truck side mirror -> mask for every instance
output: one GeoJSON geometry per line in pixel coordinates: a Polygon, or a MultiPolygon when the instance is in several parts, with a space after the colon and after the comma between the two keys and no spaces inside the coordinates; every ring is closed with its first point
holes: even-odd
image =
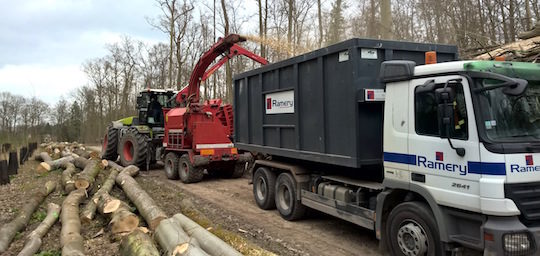
{"type": "Polygon", "coordinates": [[[452,131],[453,133],[454,115],[453,103],[454,101],[454,94],[453,89],[449,87],[439,88],[435,90],[436,100],[438,104],[438,120],[439,134],[441,138],[449,138],[452,131]]]}
{"type": "Polygon", "coordinates": [[[439,134],[441,138],[446,138],[448,141],[452,149],[454,149],[459,156],[463,157],[465,154],[465,148],[458,148],[454,147],[451,141],[451,134],[453,134],[455,129],[454,122],[454,108],[455,92],[452,87],[448,87],[448,83],[453,80],[449,80],[443,88],[435,89],[435,94],[438,105],[438,120],[439,134]]]}

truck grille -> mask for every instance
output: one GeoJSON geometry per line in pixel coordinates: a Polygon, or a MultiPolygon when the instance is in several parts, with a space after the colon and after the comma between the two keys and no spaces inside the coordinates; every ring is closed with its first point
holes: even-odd
{"type": "Polygon", "coordinates": [[[505,194],[507,198],[512,199],[518,208],[521,212],[520,218],[523,223],[528,226],[535,226],[540,225],[540,182],[535,182],[532,183],[505,184],[505,194]]]}

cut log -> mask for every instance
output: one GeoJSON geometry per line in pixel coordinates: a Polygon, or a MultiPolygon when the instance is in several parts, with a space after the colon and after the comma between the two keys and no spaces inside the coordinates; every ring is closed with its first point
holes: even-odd
{"type": "Polygon", "coordinates": [[[102,167],[97,160],[90,160],[86,166],[83,171],[76,175],[75,182],[75,187],[78,189],[88,189],[91,187],[95,180],[95,178],[99,172],[102,168],[102,167]]]}
{"type": "Polygon", "coordinates": [[[124,236],[128,234],[137,229],[139,223],[139,219],[136,214],[133,213],[128,205],[120,200],[111,196],[106,192],[101,194],[98,200],[98,209],[100,213],[107,216],[110,220],[109,224],[110,230],[113,236],[114,240],[120,240],[124,236]]]}
{"type": "Polygon", "coordinates": [[[180,224],[183,230],[191,237],[196,238],[199,243],[201,248],[206,252],[211,255],[218,256],[241,256],[242,254],[237,251],[232,247],[228,244],[213,234],[184,215],[179,213],[173,216],[180,224]]]}
{"type": "Polygon", "coordinates": [[[144,232],[140,229],[136,229],[128,235],[123,238],[120,244],[119,251],[120,255],[125,256],[158,256],[160,255],[152,239],[144,232]]]}
{"type": "Polygon", "coordinates": [[[95,216],[96,211],[97,207],[97,203],[101,195],[110,192],[115,184],[115,180],[119,172],[118,170],[114,169],[112,169],[108,177],[102,185],[100,189],[94,194],[92,198],[85,206],[82,212],[81,213],[81,221],[86,223],[93,219],[95,216]]]}
{"type": "Polygon", "coordinates": [[[73,151],[73,152],[79,156],[84,158],[89,159],[90,157],[90,152],[85,151],[83,148],[78,148],[73,151]]]}
{"type": "Polygon", "coordinates": [[[16,233],[26,226],[31,217],[34,212],[49,194],[55,190],[57,183],[53,181],[50,181],[45,184],[45,187],[40,189],[40,191],[36,192],[27,202],[17,216],[10,222],[4,225],[0,230],[0,253],[4,252],[8,249],[10,244],[16,233]]]}
{"type": "Polygon", "coordinates": [[[62,255],[66,256],[75,255],[75,256],[84,255],[84,238],[80,235],[81,225],[79,217],[79,205],[84,198],[85,198],[86,192],[84,189],[78,189],[71,192],[65,199],[62,205],[61,219],[62,225],[61,233],[61,237],[62,255]]]}
{"type": "Polygon", "coordinates": [[[177,220],[173,218],[169,218],[161,221],[156,230],[154,234],[154,238],[159,244],[164,251],[165,249],[165,255],[184,255],[188,256],[203,255],[209,255],[199,248],[199,244],[196,239],[190,237],[185,233],[180,224],[177,220]]]}
{"type": "Polygon", "coordinates": [[[67,163],[71,163],[75,160],[72,156],[68,156],[66,157],[60,158],[56,160],[49,161],[45,161],[39,164],[35,171],[40,174],[41,174],[60,168],[66,164],[67,163]]]}
{"type": "Polygon", "coordinates": [[[83,157],[76,157],[73,163],[77,168],[81,169],[81,170],[85,168],[88,164],[90,160],[87,159],[83,157]]]}
{"type": "Polygon", "coordinates": [[[72,191],[75,190],[75,182],[73,178],[73,176],[76,172],[76,168],[74,164],[67,162],[69,163],[65,163],[60,167],[64,169],[62,173],[62,186],[65,193],[68,194],[72,191]]]}
{"type": "Polygon", "coordinates": [[[37,253],[42,244],[42,238],[48,231],[53,224],[58,220],[61,208],[59,205],[53,203],[49,203],[46,217],[40,224],[36,229],[29,234],[26,242],[24,247],[18,255],[21,256],[31,256],[37,253]]]}
{"type": "Polygon", "coordinates": [[[45,162],[49,162],[53,160],[49,154],[50,153],[48,153],[44,151],[34,157],[35,160],[38,161],[45,162]]]}
{"type": "Polygon", "coordinates": [[[159,208],[152,198],[145,192],[133,178],[132,175],[136,175],[140,169],[135,166],[128,166],[119,174],[116,179],[116,183],[121,187],[128,197],[135,205],[137,209],[141,214],[146,222],[149,226],[152,231],[158,226],[160,221],[167,218],[167,216],[163,210],[159,208]]]}
{"type": "Polygon", "coordinates": [[[124,167],[120,165],[115,162],[111,161],[108,162],[108,163],[111,168],[115,168],[121,172],[124,168],[124,167]]]}

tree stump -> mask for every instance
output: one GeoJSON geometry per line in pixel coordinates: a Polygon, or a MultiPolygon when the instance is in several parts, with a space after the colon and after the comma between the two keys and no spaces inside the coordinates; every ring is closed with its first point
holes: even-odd
{"type": "Polygon", "coordinates": [[[17,174],[18,168],[19,167],[18,162],[19,164],[18,159],[17,152],[15,151],[13,151],[9,153],[9,158],[8,173],[9,175],[13,175],[17,174]]]}

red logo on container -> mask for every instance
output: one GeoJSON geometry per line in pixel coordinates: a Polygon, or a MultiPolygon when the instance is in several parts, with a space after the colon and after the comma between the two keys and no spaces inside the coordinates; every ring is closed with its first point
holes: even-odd
{"type": "Polygon", "coordinates": [[[443,152],[436,152],[436,161],[444,161],[443,152]]]}
{"type": "Polygon", "coordinates": [[[374,91],[367,91],[367,98],[370,99],[374,99],[374,91]]]}
{"type": "Polygon", "coordinates": [[[266,109],[271,109],[272,107],[271,101],[272,103],[271,98],[267,98],[266,101],[266,106],[267,104],[266,109]]]}
{"type": "Polygon", "coordinates": [[[533,156],[531,155],[526,155],[525,158],[526,161],[526,165],[534,165],[533,162],[533,156]]]}

